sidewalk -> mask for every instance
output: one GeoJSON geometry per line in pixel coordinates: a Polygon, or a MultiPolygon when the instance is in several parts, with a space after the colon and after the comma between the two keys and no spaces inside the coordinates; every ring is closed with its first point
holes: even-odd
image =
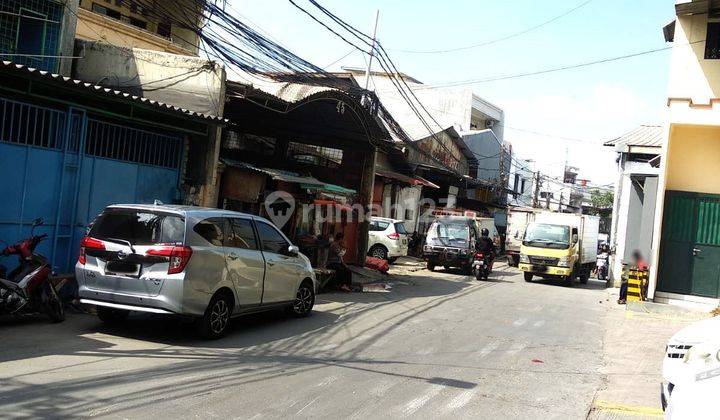
{"type": "Polygon", "coordinates": [[[681,312],[671,312],[667,313],[631,310],[626,310],[626,305],[616,305],[617,289],[609,289],[607,303],[609,307],[605,322],[603,368],[601,372],[604,379],[604,385],[596,394],[593,406],[589,414],[588,419],[611,419],[622,418],[643,419],[662,418],[663,414],[660,403],[660,384],[662,380],[662,364],[667,341],[675,332],[705,316],[701,313],[681,312]]]}

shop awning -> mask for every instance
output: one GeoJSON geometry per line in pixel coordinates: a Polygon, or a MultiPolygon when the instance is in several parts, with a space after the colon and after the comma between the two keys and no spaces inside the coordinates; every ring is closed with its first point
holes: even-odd
{"type": "Polygon", "coordinates": [[[426,186],[432,188],[439,189],[439,186],[425,179],[418,176],[412,177],[403,174],[388,170],[384,169],[376,169],[375,174],[382,177],[393,179],[403,182],[409,185],[421,185],[426,186]]]}
{"type": "Polygon", "coordinates": [[[375,172],[376,175],[379,176],[396,180],[403,182],[409,185],[416,185],[416,180],[409,176],[403,174],[388,170],[380,169],[376,169],[375,172]]]}
{"type": "Polygon", "coordinates": [[[417,183],[416,185],[423,185],[431,188],[438,189],[441,187],[421,177],[415,175],[415,179],[417,183]]]}
{"type": "Polygon", "coordinates": [[[323,191],[331,193],[345,194],[349,195],[350,194],[355,194],[356,192],[355,190],[346,188],[341,186],[327,183],[321,183],[320,185],[314,184],[310,184],[300,183],[301,188],[310,190],[323,191]]]}
{"type": "Polygon", "coordinates": [[[221,160],[225,165],[257,172],[265,174],[275,180],[292,183],[298,183],[303,185],[303,188],[317,188],[327,185],[313,177],[305,177],[293,172],[275,169],[258,167],[245,162],[222,158],[221,160]],[[313,187],[305,187],[309,185],[313,187]]]}

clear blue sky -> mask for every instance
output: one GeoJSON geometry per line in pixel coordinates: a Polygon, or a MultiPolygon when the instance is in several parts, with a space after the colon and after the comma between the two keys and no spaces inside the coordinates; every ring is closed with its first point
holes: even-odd
{"type": "MultiPolygon", "coordinates": [[[[360,29],[369,33],[375,9],[381,10],[378,37],[400,69],[427,84],[432,84],[518,73],[590,61],[665,46],[661,28],[674,17],[674,0],[594,0],[571,14],[533,32],[492,45],[466,51],[444,54],[406,54],[395,49],[444,49],[473,44],[495,39],[529,28],[581,4],[584,0],[537,1],[533,0],[502,1],[498,0],[392,1],[367,0],[363,1],[319,0],[322,4],[360,29]]],[[[613,182],[614,176],[614,156],[611,151],[596,145],[645,123],[661,123],[666,97],[669,51],[632,59],[546,75],[471,85],[475,93],[505,109],[507,126],[567,137],[587,139],[596,143],[579,143],[508,129],[504,135],[519,156],[535,158],[546,171],[557,169],[565,159],[566,146],[570,163],[581,167],[581,175],[599,183],[613,182]]],[[[302,57],[324,67],[352,49],[297,10],[286,0],[230,0],[232,7],[253,24],[302,57]]],[[[342,66],[365,66],[362,54],[354,53],[331,68],[336,71],[342,66]]],[[[296,0],[301,4],[310,7],[306,0],[296,0]]]]}

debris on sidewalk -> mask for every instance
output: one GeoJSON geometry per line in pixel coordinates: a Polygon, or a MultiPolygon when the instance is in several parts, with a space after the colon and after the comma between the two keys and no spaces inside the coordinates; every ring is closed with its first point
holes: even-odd
{"type": "Polygon", "coordinates": [[[383,293],[387,293],[391,291],[393,287],[393,284],[388,282],[379,282],[375,283],[362,284],[362,292],[383,293]]]}

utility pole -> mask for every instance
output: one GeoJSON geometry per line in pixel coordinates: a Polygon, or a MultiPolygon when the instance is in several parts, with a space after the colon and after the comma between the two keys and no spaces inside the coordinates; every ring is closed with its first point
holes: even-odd
{"type": "Polygon", "coordinates": [[[376,11],[372,33],[372,42],[371,47],[369,53],[370,57],[369,58],[368,63],[365,74],[365,87],[364,85],[365,90],[368,90],[371,71],[371,69],[375,53],[376,37],[379,18],[379,8],[376,11]]]}
{"type": "Polygon", "coordinates": [[[534,178],[534,183],[535,183],[533,196],[532,205],[533,208],[537,208],[539,206],[539,202],[540,182],[540,172],[536,171],[533,178],[534,178]]]}

